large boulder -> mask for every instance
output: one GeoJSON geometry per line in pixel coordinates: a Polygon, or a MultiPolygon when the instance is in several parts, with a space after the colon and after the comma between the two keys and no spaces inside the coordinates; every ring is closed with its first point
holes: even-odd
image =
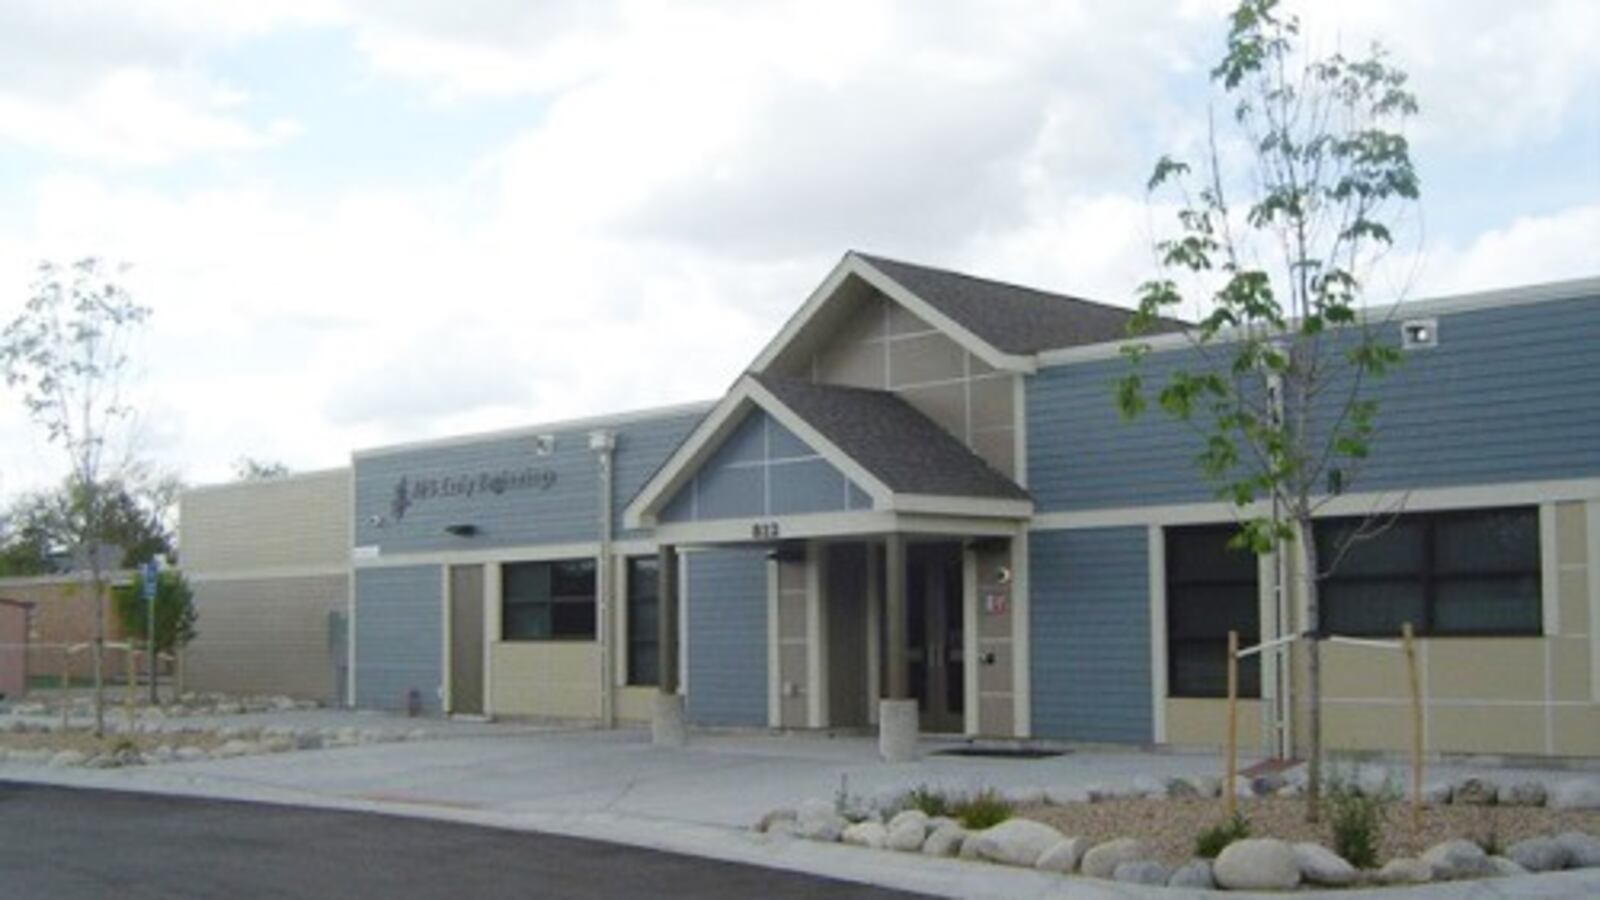
{"type": "Polygon", "coordinates": [[[1528,870],[1509,858],[1497,855],[1488,857],[1490,864],[1494,867],[1496,877],[1506,877],[1528,874],[1528,870]]]}
{"type": "Polygon", "coordinates": [[[1557,836],[1555,840],[1568,854],[1568,866],[1574,868],[1600,867],[1600,838],[1580,831],[1569,831],[1557,836]]]}
{"type": "Polygon", "coordinates": [[[48,765],[53,768],[78,767],[85,765],[89,759],[88,755],[80,751],[68,749],[57,752],[50,758],[48,765]]]}
{"type": "Polygon", "coordinates": [[[1160,886],[1167,884],[1171,874],[1171,869],[1159,862],[1148,860],[1138,860],[1119,864],[1113,872],[1113,880],[1126,883],[1160,886]]]}
{"type": "Polygon", "coordinates": [[[1167,883],[1169,887],[1208,890],[1214,889],[1216,885],[1213,875],[1213,865],[1208,859],[1194,859],[1178,867],[1170,876],[1167,883]]]}
{"type": "Polygon", "coordinates": [[[849,845],[864,847],[870,849],[880,849],[884,847],[887,837],[887,829],[882,823],[871,821],[864,821],[847,826],[843,831],[841,837],[842,842],[849,845]]]}
{"type": "Polygon", "coordinates": [[[1455,784],[1452,790],[1451,803],[1457,805],[1468,805],[1485,806],[1494,804],[1498,797],[1498,785],[1484,779],[1474,777],[1465,779],[1455,784]]]}
{"type": "Polygon", "coordinates": [[[755,830],[759,833],[770,833],[784,826],[790,826],[796,823],[798,819],[798,815],[795,809],[789,808],[781,808],[770,811],[762,816],[755,825],[755,830]]]}
{"type": "Polygon", "coordinates": [[[1482,847],[1468,840],[1456,839],[1436,844],[1423,853],[1420,859],[1431,867],[1434,879],[1448,880],[1489,877],[1495,874],[1495,869],[1482,847]]]}
{"type": "Polygon", "coordinates": [[[1194,789],[1196,794],[1203,798],[1212,798],[1220,795],[1221,785],[1220,779],[1212,776],[1192,776],[1185,779],[1194,789]]]}
{"type": "Polygon", "coordinates": [[[1318,844],[1311,842],[1301,842],[1292,847],[1304,881],[1313,884],[1328,886],[1343,886],[1351,884],[1356,878],[1358,872],[1351,864],[1334,852],[1318,844]]]}
{"type": "Polygon", "coordinates": [[[958,824],[951,823],[938,825],[927,837],[920,851],[926,855],[946,857],[953,856],[960,852],[964,841],[968,836],[968,832],[958,824]]]}
{"type": "Polygon", "coordinates": [[[795,829],[798,836],[808,839],[826,842],[835,842],[839,840],[848,824],[844,817],[837,813],[833,804],[814,799],[803,802],[798,809],[795,829]]]}
{"type": "Polygon", "coordinates": [[[1390,860],[1376,872],[1376,880],[1383,884],[1396,885],[1424,884],[1431,881],[1433,876],[1432,866],[1419,859],[1407,857],[1399,857],[1390,860]]]}
{"type": "Polygon", "coordinates": [[[1096,845],[1084,854],[1081,861],[1081,871],[1083,875],[1094,878],[1109,879],[1113,877],[1116,869],[1122,863],[1149,859],[1153,854],[1147,844],[1141,840],[1129,838],[1119,838],[1096,845]]]}
{"type": "Polygon", "coordinates": [[[1566,867],[1570,858],[1568,848],[1554,838],[1531,838],[1514,844],[1507,848],[1505,855],[1512,860],[1532,872],[1543,872],[1560,870],[1566,867]]]}
{"type": "Polygon", "coordinates": [[[1298,886],[1302,878],[1300,864],[1293,847],[1284,841],[1267,838],[1251,838],[1232,842],[1218,856],[1212,872],[1219,886],[1232,890],[1289,890],[1298,886]]]}
{"type": "Polygon", "coordinates": [[[1545,787],[1542,783],[1535,781],[1521,781],[1500,786],[1498,794],[1498,804],[1504,806],[1544,806],[1547,799],[1547,792],[1545,787]]]}
{"type": "Polygon", "coordinates": [[[1062,840],[1065,836],[1053,827],[1025,819],[1011,819],[977,833],[976,849],[980,858],[1002,864],[1032,868],[1044,853],[1062,840]]]}
{"type": "Polygon", "coordinates": [[[1562,809],[1600,809],[1600,778],[1584,778],[1564,782],[1556,785],[1548,800],[1549,807],[1562,809]]]}
{"type": "Polygon", "coordinates": [[[921,849],[927,837],[928,829],[926,818],[899,820],[899,824],[890,823],[884,845],[889,849],[901,852],[915,852],[921,849]]]}
{"type": "Polygon", "coordinates": [[[1065,874],[1071,873],[1076,867],[1083,854],[1086,841],[1081,838],[1067,838],[1057,842],[1040,856],[1035,865],[1037,869],[1065,874]]]}

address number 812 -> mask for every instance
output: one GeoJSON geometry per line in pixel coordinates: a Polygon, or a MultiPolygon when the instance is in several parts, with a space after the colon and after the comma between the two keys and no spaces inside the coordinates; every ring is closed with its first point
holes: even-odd
{"type": "Polygon", "coordinates": [[[751,537],[755,540],[773,540],[778,538],[780,534],[779,524],[776,522],[758,522],[751,525],[751,537]]]}

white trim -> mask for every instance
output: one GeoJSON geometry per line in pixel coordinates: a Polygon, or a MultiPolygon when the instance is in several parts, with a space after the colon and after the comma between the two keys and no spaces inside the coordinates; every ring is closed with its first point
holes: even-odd
{"type": "MultiPolygon", "coordinates": [[[[357,700],[356,676],[357,660],[356,630],[358,626],[356,611],[356,594],[357,580],[355,571],[350,568],[347,578],[347,612],[346,629],[347,633],[346,684],[346,706],[352,709],[356,708],[357,700]]],[[[346,521],[347,546],[354,547],[356,530],[353,513],[346,521]]],[[[346,481],[346,496],[344,500],[344,509],[353,511],[354,503],[353,479],[346,481]]]]}
{"type": "Polygon", "coordinates": [[[447,715],[454,712],[453,681],[453,649],[452,645],[453,629],[452,614],[453,572],[456,567],[452,565],[440,566],[441,572],[441,591],[442,633],[440,692],[440,708],[447,715]]]}
{"type": "Polygon", "coordinates": [[[1149,626],[1152,708],[1152,730],[1154,743],[1163,744],[1167,739],[1166,702],[1168,690],[1167,675],[1166,590],[1164,533],[1161,526],[1152,524],[1147,527],[1147,556],[1149,591],[1149,626]]]}
{"type": "Polygon", "coordinates": [[[807,698],[807,726],[811,728],[825,728],[829,718],[827,633],[828,625],[825,593],[823,587],[825,575],[822,543],[810,540],[806,545],[805,578],[805,599],[807,642],[806,694],[807,698]]]}
{"type": "Polygon", "coordinates": [[[1555,504],[1546,501],[1539,506],[1539,530],[1543,635],[1554,636],[1561,632],[1560,600],[1559,595],[1560,571],[1558,552],[1557,518],[1555,504]]]}
{"type": "Polygon", "coordinates": [[[1014,482],[1025,489],[1028,487],[1028,446],[1026,375],[1014,375],[1013,387],[1014,424],[1013,428],[1014,482]]]}
{"type": "Polygon", "coordinates": [[[678,693],[686,698],[689,693],[689,627],[690,605],[689,584],[689,566],[692,553],[677,552],[679,564],[677,570],[678,591],[677,596],[678,622],[678,693]]]}
{"type": "Polygon", "coordinates": [[[1031,674],[1030,665],[1031,643],[1031,602],[1030,591],[1028,531],[1025,525],[1013,531],[1011,546],[1011,557],[1013,576],[1011,599],[1011,621],[1013,672],[1013,714],[1014,736],[1021,738],[1032,737],[1031,716],[1031,674]]]}
{"type": "MultiPolygon", "coordinates": [[[[1408,492],[1372,492],[1354,493],[1334,498],[1319,513],[1319,517],[1360,514],[1392,506],[1403,497],[1405,511],[1429,511],[1577,500],[1600,496],[1600,478],[1498,483],[1493,484],[1419,489],[1408,492]]],[[[1107,508],[1081,511],[1036,513],[1029,526],[1037,531],[1156,524],[1170,525],[1210,523],[1269,513],[1266,503],[1258,503],[1243,509],[1226,502],[1107,508]]]]}
{"type": "MultiPolygon", "coordinates": [[[[1276,679],[1280,663],[1293,642],[1286,640],[1266,652],[1260,652],[1260,719],[1258,723],[1259,745],[1264,756],[1269,758],[1284,756],[1278,744],[1280,701],[1276,679]]],[[[1270,624],[1277,618],[1278,607],[1275,586],[1277,571],[1277,557],[1275,553],[1265,553],[1257,556],[1258,612],[1258,633],[1253,638],[1258,644],[1283,639],[1284,635],[1276,632],[1270,624]]]]}
{"type": "MultiPolygon", "coordinates": [[[[349,577],[352,570],[348,564],[337,563],[315,566],[269,566],[228,570],[182,570],[185,578],[191,584],[216,583],[234,581],[306,578],[349,577]]],[[[6,587],[19,586],[18,582],[7,579],[2,582],[6,587]]]]}
{"type": "Polygon", "coordinates": [[[1032,500],[1015,500],[920,494],[895,494],[887,508],[900,513],[934,514],[1019,519],[1028,517],[1033,511],[1032,500]]]}
{"type": "Polygon", "coordinates": [[[775,729],[782,727],[781,636],[779,621],[781,600],[780,595],[780,563],[776,558],[770,557],[766,560],[767,592],[767,678],[768,726],[775,729]]]}
{"type": "MultiPolygon", "coordinates": [[[[1363,307],[1360,311],[1365,318],[1381,312],[1384,320],[1393,318],[1397,326],[1402,318],[1446,315],[1495,308],[1503,308],[1544,302],[1576,299],[1600,293],[1600,277],[1590,277],[1397,303],[1387,302],[1363,307]]],[[[1190,347],[1190,339],[1181,333],[1167,333],[1132,340],[1124,339],[1081,346],[1045,351],[1037,355],[1037,366],[1044,368],[1119,357],[1126,346],[1146,345],[1153,352],[1190,347]]]]}
{"type": "Polygon", "coordinates": [[[1600,704],[1600,500],[1591,499],[1585,503],[1585,516],[1586,520],[1589,623],[1591,702],[1600,704]]]}
{"type": "Polygon", "coordinates": [[[690,546],[698,544],[735,544],[752,542],[751,525],[756,522],[776,524],[782,539],[802,539],[882,534],[895,531],[944,535],[1009,537],[1017,532],[1017,524],[1011,520],[952,516],[927,516],[878,511],[853,511],[837,513],[815,513],[784,517],[736,519],[662,524],[655,529],[655,538],[661,542],[690,546]]]}
{"type": "Polygon", "coordinates": [[[981,665],[978,632],[979,628],[978,587],[980,575],[976,551],[964,546],[962,553],[962,585],[964,709],[964,732],[969,736],[978,736],[981,727],[979,685],[979,670],[981,665]]]}
{"type": "Polygon", "coordinates": [[[611,557],[615,603],[615,613],[612,619],[615,625],[614,638],[613,664],[611,676],[615,688],[629,687],[627,674],[631,649],[629,626],[629,600],[631,588],[628,565],[630,555],[618,552],[611,557]]]}
{"type": "MultiPolygon", "coordinates": [[[[363,570],[422,565],[464,565],[469,564],[528,561],[533,562],[573,558],[599,558],[600,544],[592,542],[583,543],[528,545],[484,548],[480,550],[422,551],[353,561],[353,568],[358,571],[363,570]]],[[[646,544],[616,542],[612,545],[615,552],[629,552],[623,547],[650,546],[646,544]]]]}
{"type": "MultiPolygon", "coordinates": [[[[359,449],[351,453],[352,459],[356,461],[426,449],[437,449],[542,435],[554,432],[578,431],[607,426],[616,426],[705,411],[711,409],[715,401],[698,401],[564,420],[560,420],[506,429],[425,439],[389,445],[359,449]]],[[[575,440],[583,436],[573,435],[575,440]]]]}
{"type": "Polygon", "coordinates": [[[491,717],[495,714],[493,703],[494,694],[493,653],[501,643],[503,609],[500,601],[503,590],[503,580],[502,563],[486,561],[483,565],[483,636],[484,642],[483,665],[484,670],[483,679],[484,690],[483,705],[484,715],[491,717]]]}

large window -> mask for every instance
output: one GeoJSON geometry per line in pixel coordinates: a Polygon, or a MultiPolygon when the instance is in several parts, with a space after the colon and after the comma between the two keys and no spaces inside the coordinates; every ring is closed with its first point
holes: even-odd
{"type": "Polygon", "coordinates": [[[1542,632],[1538,511],[1534,506],[1402,515],[1370,537],[1348,540],[1364,524],[1361,518],[1318,521],[1316,530],[1322,570],[1332,570],[1322,583],[1323,630],[1336,635],[1397,636],[1403,623],[1411,621],[1418,634],[1440,636],[1535,635],[1542,632]],[[1349,548],[1340,559],[1337,552],[1348,543],[1349,548]]]}
{"type": "Polygon", "coordinates": [[[502,638],[508,641],[568,640],[593,640],[596,635],[596,592],[595,563],[593,559],[569,560],[505,564],[502,568],[502,638]]]}
{"type": "Polygon", "coordinates": [[[627,682],[631,685],[654,685],[659,683],[658,632],[658,581],[659,565],[656,557],[631,557],[627,562],[627,682]]]}
{"type": "MultiPolygon", "coordinates": [[[[1168,667],[1168,694],[1175,697],[1225,697],[1227,631],[1238,630],[1242,646],[1251,646],[1259,641],[1260,623],[1257,557],[1247,550],[1233,549],[1227,545],[1238,529],[1232,525],[1167,528],[1165,547],[1168,667]]],[[[1259,653],[1240,661],[1239,696],[1260,697],[1259,653]]]]}

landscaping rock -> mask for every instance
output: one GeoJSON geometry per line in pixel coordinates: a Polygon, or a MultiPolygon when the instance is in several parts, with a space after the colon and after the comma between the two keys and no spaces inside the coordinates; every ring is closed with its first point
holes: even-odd
{"type": "Polygon", "coordinates": [[[1096,845],[1084,854],[1081,861],[1081,871],[1085,876],[1104,879],[1112,878],[1117,866],[1123,863],[1148,859],[1152,854],[1147,844],[1141,840],[1129,838],[1119,838],[1096,845]]]}
{"type": "Polygon", "coordinates": [[[88,756],[83,752],[69,749],[57,752],[50,759],[48,765],[53,768],[78,767],[84,765],[88,760],[88,756]]]}
{"type": "Polygon", "coordinates": [[[908,823],[916,823],[925,828],[930,827],[930,820],[927,814],[918,809],[908,809],[895,814],[887,823],[887,827],[891,832],[895,829],[908,823]]]}
{"type": "Polygon", "coordinates": [[[979,860],[981,857],[978,851],[978,833],[967,833],[963,838],[959,849],[957,853],[958,858],[964,860],[979,860]]]}
{"type": "Polygon", "coordinates": [[[867,821],[850,825],[844,828],[841,837],[842,843],[874,849],[884,848],[887,837],[887,830],[883,824],[877,822],[867,821]]]}
{"type": "Polygon", "coordinates": [[[122,765],[121,761],[114,755],[108,754],[99,754],[91,757],[83,763],[83,767],[89,769],[106,769],[117,768],[122,765]]]}
{"type": "Polygon", "coordinates": [[[1221,786],[1220,779],[1209,776],[1194,776],[1186,780],[1192,785],[1199,796],[1205,798],[1213,798],[1220,796],[1221,786]]]}
{"type": "Polygon", "coordinates": [[[920,850],[926,840],[928,828],[924,819],[910,819],[888,828],[885,844],[889,849],[901,852],[915,852],[920,850]]]}
{"type": "Polygon", "coordinates": [[[1170,778],[1165,783],[1165,793],[1168,798],[1179,799],[1197,798],[1201,795],[1192,782],[1183,778],[1170,778]]]}
{"type": "Polygon", "coordinates": [[[1583,832],[1569,831],[1557,836],[1554,840],[1566,850],[1568,857],[1567,866],[1574,868],[1600,867],[1600,838],[1583,832]]]}
{"type": "Polygon", "coordinates": [[[1495,876],[1504,877],[1528,874],[1528,870],[1507,857],[1495,855],[1487,858],[1495,870],[1495,876]]]}
{"type": "Polygon", "coordinates": [[[1436,782],[1424,786],[1422,793],[1422,802],[1428,806],[1440,806],[1450,804],[1453,788],[1449,782],[1436,782]]]}
{"type": "Polygon", "coordinates": [[[1293,845],[1294,854],[1303,880],[1309,883],[1328,886],[1345,886],[1354,882],[1357,876],[1357,871],[1351,864],[1334,852],[1318,844],[1310,842],[1303,842],[1293,845]]]}
{"type": "Polygon", "coordinates": [[[1276,839],[1250,838],[1232,842],[1219,855],[1213,867],[1213,875],[1218,885],[1231,890],[1288,890],[1296,887],[1302,879],[1300,865],[1293,847],[1287,843],[1276,839]]]}
{"type": "Polygon", "coordinates": [[[1014,866],[1033,867],[1041,856],[1065,837],[1053,827],[1025,819],[1010,819],[976,834],[979,858],[1014,866]]]}
{"type": "Polygon", "coordinates": [[[1081,838],[1067,838],[1058,842],[1042,854],[1035,864],[1037,869],[1065,874],[1071,873],[1076,867],[1083,854],[1086,841],[1081,838]]]}
{"type": "Polygon", "coordinates": [[[1556,786],[1548,799],[1549,806],[1560,809],[1600,809],[1600,778],[1585,778],[1563,782],[1556,786]]]}
{"type": "Polygon", "coordinates": [[[1251,778],[1249,782],[1252,793],[1256,796],[1267,796],[1276,793],[1289,784],[1282,775],[1270,773],[1251,778]]]}
{"type": "Polygon", "coordinates": [[[1118,790],[1113,787],[1104,783],[1095,783],[1084,788],[1088,802],[1094,803],[1115,799],[1121,795],[1118,790]]]}
{"type": "Polygon", "coordinates": [[[1421,884],[1432,881],[1432,867],[1418,858],[1398,857],[1391,860],[1379,869],[1375,877],[1380,883],[1392,885],[1421,884]]]}
{"type": "Polygon", "coordinates": [[[1378,765],[1362,765],[1356,772],[1355,785],[1363,797],[1377,797],[1392,796],[1397,793],[1396,782],[1388,768],[1378,765]]]}
{"type": "Polygon", "coordinates": [[[968,836],[968,832],[961,826],[956,824],[943,824],[934,828],[923,844],[921,852],[926,855],[944,857],[954,856],[961,851],[963,843],[968,836]]]}
{"type": "Polygon", "coordinates": [[[184,746],[177,748],[174,752],[174,759],[178,762],[193,762],[203,760],[207,758],[207,752],[199,747],[191,746],[184,746]]]}
{"type": "Polygon", "coordinates": [[[825,801],[812,799],[802,803],[797,811],[796,831],[798,835],[807,839],[825,842],[837,842],[849,823],[836,812],[833,805],[825,801]]]}
{"type": "Polygon", "coordinates": [[[781,808],[770,811],[762,816],[755,826],[755,830],[759,833],[770,833],[779,823],[797,823],[798,817],[796,810],[789,808],[781,808]]]}
{"type": "Polygon", "coordinates": [[[1457,805],[1468,805],[1485,806],[1495,804],[1498,794],[1498,787],[1492,782],[1478,778],[1467,778],[1455,784],[1452,790],[1451,803],[1457,805]]]}
{"type": "Polygon", "coordinates": [[[219,747],[212,751],[211,755],[212,759],[227,759],[256,754],[261,752],[260,747],[252,742],[237,739],[227,741],[219,747]]]}
{"type": "Polygon", "coordinates": [[[1556,871],[1565,868],[1569,859],[1568,848],[1553,838],[1533,838],[1518,842],[1507,848],[1505,856],[1532,872],[1556,871]]]}
{"type": "Polygon", "coordinates": [[[1168,887],[1213,890],[1216,885],[1213,875],[1213,868],[1210,860],[1196,859],[1188,862],[1177,868],[1170,876],[1167,883],[1168,887]]]}
{"type": "Polygon", "coordinates": [[[1547,798],[1547,791],[1543,784],[1535,781],[1525,781],[1501,786],[1498,793],[1498,804],[1504,806],[1544,806],[1547,798]]]}
{"type": "Polygon", "coordinates": [[[1113,880],[1119,882],[1149,885],[1166,886],[1172,871],[1166,866],[1156,861],[1144,860],[1140,861],[1125,862],[1117,866],[1113,874],[1113,880]]]}
{"type": "Polygon", "coordinates": [[[1436,844],[1421,855],[1421,860],[1430,865],[1434,879],[1447,880],[1486,877],[1494,875],[1494,869],[1483,849],[1477,844],[1467,840],[1457,839],[1436,844]]]}

